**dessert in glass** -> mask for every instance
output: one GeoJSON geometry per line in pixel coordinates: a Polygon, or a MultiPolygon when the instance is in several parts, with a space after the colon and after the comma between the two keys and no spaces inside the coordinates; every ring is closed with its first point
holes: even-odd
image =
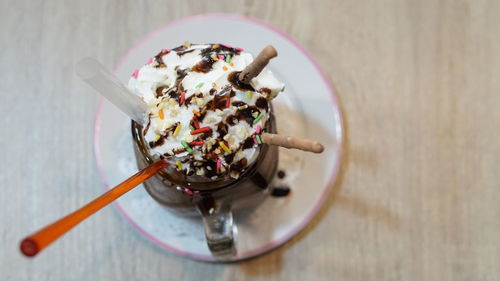
{"type": "Polygon", "coordinates": [[[223,44],[194,44],[186,43],[176,48],[161,50],[143,66],[135,71],[129,81],[128,88],[141,97],[148,106],[146,122],[142,125],[132,121],[132,132],[137,163],[140,169],[147,167],[158,159],[165,159],[170,162],[170,166],[145,182],[145,188],[156,201],[182,215],[202,214],[208,246],[215,258],[221,260],[230,259],[236,252],[232,211],[243,208],[256,206],[266,196],[268,187],[276,172],[278,161],[278,148],[262,142],[262,133],[276,133],[276,124],[271,102],[285,87],[266,67],[254,77],[242,77],[241,72],[254,62],[252,55],[240,49],[223,44]]]}

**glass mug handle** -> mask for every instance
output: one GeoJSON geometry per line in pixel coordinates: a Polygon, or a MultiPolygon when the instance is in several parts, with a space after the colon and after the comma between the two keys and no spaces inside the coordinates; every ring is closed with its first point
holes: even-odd
{"type": "Polygon", "coordinates": [[[208,247],[215,259],[220,261],[229,260],[236,255],[236,251],[234,233],[235,226],[233,220],[231,205],[225,202],[215,202],[212,200],[202,199],[198,205],[198,209],[202,216],[207,243],[208,247]],[[211,202],[211,205],[206,203],[211,202]]]}

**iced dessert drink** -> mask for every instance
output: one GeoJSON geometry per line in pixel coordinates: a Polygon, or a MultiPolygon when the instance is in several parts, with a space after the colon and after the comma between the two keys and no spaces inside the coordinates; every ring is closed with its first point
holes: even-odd
{"type": "Polygon", "coordinates": [[[172,181],[194,193],[198,190],[210,189],[207,183],[227,184],[237,179],[250,167],[255,163],[262,149],[260,134],[270,129],[271,107],[270,102],[284,87],[269,70],[265,69],[248,84],[241,83],[238,78],[240,72],[253,61],[253,56],[239,48],[235,48],[221,44],[185,44],[172,50],[164,49],[149,60],[147,64],[135,71],[129,82],[129,88],[143,98],[149,109],[146,125],[138,132],[150,155],[170,159],[174,163],[170,177],[172,181]]]}
{"type": "Polygon", "coordinates": [[[232,210],[248,206],[256,206],[266,194],[266,189],[275,175],[278,161],[278,148],[262,143],[262,132],[276,133],[276,126],[270,101],[285,88],[270,71],[264,68],[257,76],[242,74],[245,79],[241,80],[240,74],[253,60],[252,55],[240,49],[221,44],[185,44],[177,48],[161,50],[142,67],[134,72],[129,82],[129,88],[143,99],[148,106],[147,119],[143,126],[132,121],[132,130],[138,167],[142,169],[158,158],[166,159],[172,164],[165,170],[145,182],[146,189],[154,199],[182,215],[201,213],[204,223],[207,243],[213,255],[220,260],[232,257],[236,252],[234,244],[232,210]]]}

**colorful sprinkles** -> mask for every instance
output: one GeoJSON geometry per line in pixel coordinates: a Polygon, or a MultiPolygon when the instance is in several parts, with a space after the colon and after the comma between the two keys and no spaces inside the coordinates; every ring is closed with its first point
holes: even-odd
{"type": "Polygon", "coordinates": [[[181,162],[177,160],[176,163],[177,167],[177,171],[181,171],[182,170],[182,166],[181,162]]]}
{"type": "Polygon", "coordinates": [[[197,120],[196,116],[193,116],[192,120],[193,119],[194,128],[195,127],[197,129],[201,128],[200,127],[198,119],[197,120]]]}
{"type": "Polygon", "coordinates": [[[253,124],[254,124],[258,123],[260,120],[261,119],[264,117],[264,113],[261,113],[254,119],[253,124]]]}
{"type": "Polygon", "coordinates": [[[193,135],[194,135],[206,132],[211,130],[212,129],[208,126],[207,126],[191,131],[190,134],[193,135]]]}
{"type": "Polygon", "coordinates": [[[175,128],[173,135],[175,137],[177,137],[179,133],[182,126],[180,123],[176,126],[176,130],[175,128]]]}
{"type": "Polygon", "coordinates": [[[258,144],[262,144],[262,141],[260,135],[256,135],[256,137],[258,144]]]}
{"type": "Polygon", "coordinates": [[[190,153],[194,152],[193,151],[192,148],[188,145],[186,141],[182,140],[181,143],[184,148],[190,153]]]}
{"type": "Polygon", "coordinates": [[[185,97],[186,93],[185,92],[181,92],[179,103],[179,104],[183,104],[185,100],[185,97]]]}
{"type": "Polygon", "coordinates": [[[219,144],[220,146],[226,153],[231,154],[232,152],[226,145],[224,142],[220,141],[219,144]]]}
{"type": "Polygon", "coordinates": [[[132,74],[132,78],[133,76],[136,80],[137,79],[140,69],[135,69],[132,74]]]}
{"type": "Polygon", "coordinates": [[[158,113],[159,115],[159,117],[162,121],[164,118],[164,113],[163,109],[160,109],[158,113]]]}
{"type": "Polygon", "coordinates": [[[227,62],[225,63],[230,63],[231,61],[231,55],[227,55],[225,61],[227,62]]]}
{"type": "Polygon", "coordinates": [[[247,92],[247,97],[248,99],[252,99],[253,94],[252,91],[247,91],[246,94],[247,92]]]}
{"type": "Polygon", "coordinates": [[[195,86],[195,88],[200,89],[204,84],[204,82],[201,82],[195,86]]]}
{"type": "Polygon", "coordinates": [[[221,159],[219,159],[217,160],[216,169],[216,173],[218,174],[220,173],[221,165],[221,159]]]}

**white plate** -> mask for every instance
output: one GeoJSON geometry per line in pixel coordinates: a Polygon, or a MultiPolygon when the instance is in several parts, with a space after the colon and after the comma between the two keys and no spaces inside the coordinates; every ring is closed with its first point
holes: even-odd
{"type": "MultiPolygon", "coordinates": [[[[305,227],[317,212],[331,189],[339,168],[343,136],[342,122],[337,99],[325,75],[303,48],[283,33],[270,26],[242,16],[223,14],[210,14],[190,17],[167,25],[146,36],[121,59],[113,72],[126,84],[134,69],[142,65],[161,49],[175,47],[186,41],[197,43],[223,43],[244,48],[255,55],[266,45],[271,44],[278,50],[279,56],[271,61],[270,68],[286,85],[286,90],[273,102],[278,122],[278,131],[285,134],[316,139],[325,145],[326,151],[320,155],[292,150],[280,149],[280,169],[286,170],[287,176],[282,180],[276,180],[277,184],[285,183],[291,187],[291,193],[286,197],[269,197],[259,207],[249,214],[235,213],[235,220],[238,228],[237,239],[238,254],[233,260],[241,260],[262,254],[283,244],[305,227]]],[[[142,187],[138,187],[116,201],[115,206],[134,228],[155,244],[186,257],[213,262],[205,240],[200,218],[177,217],[155,202],[142,187]]],[[[95,150],[97,165],[106,189],[119,183],[137,171],[133,153],[129,119],[107,101],[101,101],[95,121],[95,150]]]]}

